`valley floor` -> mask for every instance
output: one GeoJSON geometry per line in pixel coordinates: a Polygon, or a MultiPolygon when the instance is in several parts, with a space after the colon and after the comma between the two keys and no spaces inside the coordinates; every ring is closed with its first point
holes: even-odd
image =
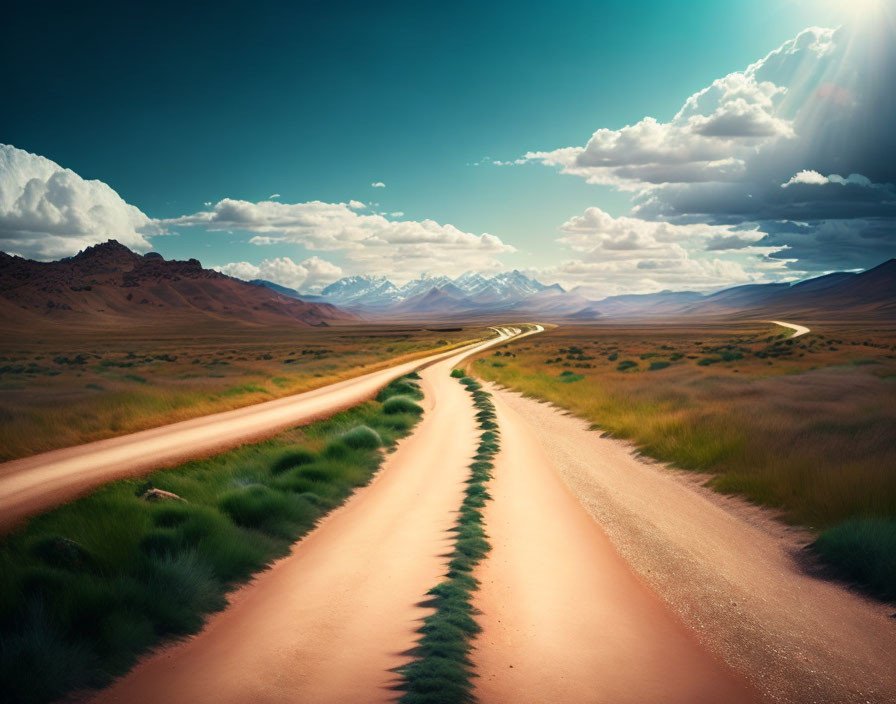
{"type": "MultiPolygon", "coordinates": [[[[558,408],[491,386],[500,441],[483,521],[493,549],[473,571],[481,586],[473,598],[481,631],[471,652],[476,697],[485,704],[510,703],[762,702],[799,704],[847,701],[890,702],[896,694],[891,654],[896,650],[896,623],[884,605],[866,600],[838,583],[814,575],[801,558],[804,536],[738,499],[714,494],[688,475],[637,457],[627,443],[603,437],[558,408]]],[[[387,702],[401,697],[399,668],[415,659],[421,619],[433,612],[426,592],[440,582],[452,552],[456,521],[476,447],[476,407],[448,372],[485,345],[448,355],[421,371],[425,413],[412,435],[401,441],[370,485],[358,491],[281,560],[234,594],[227,609],[211,618],[199,634],[148,656],[128,675],[94,697],[96,702],[387,702]]]]}

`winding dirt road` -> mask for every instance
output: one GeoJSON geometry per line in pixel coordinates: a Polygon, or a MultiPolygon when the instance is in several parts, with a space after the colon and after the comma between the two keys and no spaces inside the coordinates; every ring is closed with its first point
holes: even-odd
{"type": "MultiPolygon", "coordinates": [[[[287,556],[236,593],[225,611],[212,617],[201,633],[145,659],[130,674],[96,696],[95,702],[198,704],[300,702],[304,704],[323,703],[387,702],[396,699],[394,668],[409,662],[422,618],[432,610],[421,605],[427,591],[441,580],[452,542],[454,525],[477,439],[474,410],[469,394],[448,373],[471,351],[467,350],[434,363],[421,372],[426,414],[411,436],[400,442],[370,486],[360,490],[328,517],[287,556]]],[[[506,328],[499,337],[472,350],[478,351],[520,332],[506,328]]]]}
{"type": "MultiPolygon", "coordinates": [[[[882,607],[867,603],[836,584],[814,578],[799,567],[785,528],[755,512],[745,512],[679,474],[635,457],[628,446],[590,431],[586,423],[545,404],[492,388],[502,440],[484,519],[494,549],[476,570],[482,585],[473,597],[482,631],[474,643],[475,695],[484,704],[636,704],[887,702],[896,691],[889,655],[896,649],[896,630],[882,607]]],[[[395,701],[398,697],[396,668],[410,661],[421,621],[430,611],[424,595],[444,574],[477,434],[470,395],[447,373],[467,356],[519,333],[504,328],[494,340],[437,359],[421,372],[426,412],[412,435],[402,441],[369,486],[361,489],[278,562],[232,596],[227,610],[213,616],[200,634],[146,657],[132,672],[93,698],[100,704],[289,702],[340,704],[395,701]]]]}
{"type": "MultiPolygon", "coordinates": [[[[455,518],[476,445],[475,410],[466,391],[447,374],[466,355],[460,354],[432,365],[422,372],[426,411],[419,427],[390,455],[373,483],[356,494],[271,569],[235,594],[228,609],[212,618],[200,634],[148,657],[127,676],[96,696],[97,703],[262,702],[344,703],[393,701],[398,698],[396,668],[409,661],[421,619],[428,613],[424,596],[444,575],[455,518]]],[[[603,533],[562,482],[535,439],[530,422],[498,404],[502,446],[486,516],[495,548],[482,569],[483,590],[475,597],[484,631],[476,646],[477,694],[483,703],[498,702],[751,702],[754,692],[724,664],[712,656],[621,559],[603,533]]]]}
{"type": "MultiPolygon", "coordinates": [[[[318,420],[372,398],[378,390],[397,377],[429,364],[458,357],[459,351],[469,353],[479,348],[477,344],[412,361],[296,395],[74,447],[66,448],[0,464],[0,535],[8,532],[25,518],[75,498],[98,486],[117,479],[143,475],[157,469],[216,453],[273,435],[282,430],[318,420]]],[[[511,336],[510,328],[496,328],[498,335],[487,343],[496,344],[511,336]]]]}
{"type": "Polygon", "coordinates": [[[771,320],[773,321],[767,321],[776,325],[794,330],[794,333],[790,337],[794,339],[810,332],[809,328],[801,325],[789,323],[781,321],[771,320]]]}

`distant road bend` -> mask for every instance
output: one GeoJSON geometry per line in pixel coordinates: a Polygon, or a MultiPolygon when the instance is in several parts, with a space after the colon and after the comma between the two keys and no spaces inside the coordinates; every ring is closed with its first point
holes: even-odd
{"type": "Polygon", "coordinates": [[[768,321],[776,325],[790,329],[794,331],[790,338],[795,338],[806,334],[811,331],[808,327],[776,320],[768,321]]]}
{"type": "Polygon", "coordinates": [[[543,326],[535,325],[527,333],[516,327],[495,327],[496,336],[485,341],[394,366],[296,395],[86,444],[57,450],[0,464],[0,534],[7,533],[25,518],[71,500],[98,486],[122,478],[138,476],[191,459],[216,453],[275,434],[280,431],[327,417],[369,399],[381,388],[399,376],[463,352],[472,353],[515,337],[543,331],[543,326]]]}

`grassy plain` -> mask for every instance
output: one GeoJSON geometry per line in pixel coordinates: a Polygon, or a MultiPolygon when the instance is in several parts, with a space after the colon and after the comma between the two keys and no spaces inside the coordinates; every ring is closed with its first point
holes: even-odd
{"type": "Polygon", "coordinates": [[[262,328],[217,324],[202,329],[91,331],[53,335],[44,329],[31,335],[16,335],[0,340],[0,461],[122,434],[297,393],[381,368],[395,361],[406,361],[486,336],[486,327],[385,325],[357,325],[326,328],[262,328]]]}
{"type": "Polygon", "coordinates": [[[818,324],[805,336],[791,339],[789,330],[762,323],[558,327],[534,338],[507,345],[476,360],[472,368],[480,376],[564,407],[615,437],[632,440],[644,454],[689,469],[712,473],[711,486],[720,491],[740,494],[757,503],[779,509],[787,520],[818,530],[835,530],[839,540],[821,539],[816,547],[836,564],[835,554],[864,554],[863,564],[877,574],[872,578],[855,568],[845,571],[883,596],[896,597],[896,571],[883,555],[896,552],[896,362],[896,326],[889,324],[818,324]]]}
{"type": "Polygon", "coordinates": [[[138,479],[114,482],[83,498],[33,519],[25,528],[3,540],[0,553],[0,701],[47,702],[75,689],[101,686],[131,666],[138,655],[167,638],[197,632],[207,614],[224,607],[226,592],[288,551],[290,544],[312,529],[320,517],[339,504],[357,487],[367,483],[381,463],[381,448],[389,448],[417,422],[422,409],[413,402],[423,397],[411,376],[390,383],[375,399],[316,424],[287,432],[269,440],[138,479]],[[159,490],[176,495],[150,500],[159,490]]]}

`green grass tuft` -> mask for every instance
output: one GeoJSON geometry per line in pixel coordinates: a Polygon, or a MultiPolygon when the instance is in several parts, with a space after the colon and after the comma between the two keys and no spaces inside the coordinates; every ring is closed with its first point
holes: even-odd
{"type": "Polygon", "coordinates": [[[842,522],[822,532],[812,546],[819,556],[845,578],[857,582],[878,597],[889,600],[896,600],[896,520],[887,518],[856,518],[842,522]]]}
{"type": "Polygon", "coordinates": [[[279,474],[293,468],[312,463],[317,458],[312,452],[302,449],[292,450],[284,454],[273,463],[271,471],[275,474],[279,474]]]}
{"type": "Polygon", "coordinates": [[[376,400],[381,403],[392,397],[399,396],[403,396],[417,400],[422,400],[423,394],[418,384],[413,380],[401,376],[400,378],[393,381],[378,393],[376,400]]]}
{"type": "Polygon", "coordinates": [[[365,425],[359,425],[344,433],[341,437],[342,442],[352,449],[376,449],[382,446],[383,442],[379,434],[371,428],[365,425]]]}
{"type": "Polygon", "coordinates": [[[412,398],[401,395],[388,398],[383,404],[383,411],[387,414],[414,414],[418,415],[422,414],[423,410],[412,398]]]}
{"type": "Polygon", "coordinates": [[[297,525],[313,523],[316,516],[316,509],[303,499],[262,485],[253,485],[229,492],[220,498],[219,506],[237,525],[262,531],[276,537],[291,539],[297,538],[297,525]]]}

